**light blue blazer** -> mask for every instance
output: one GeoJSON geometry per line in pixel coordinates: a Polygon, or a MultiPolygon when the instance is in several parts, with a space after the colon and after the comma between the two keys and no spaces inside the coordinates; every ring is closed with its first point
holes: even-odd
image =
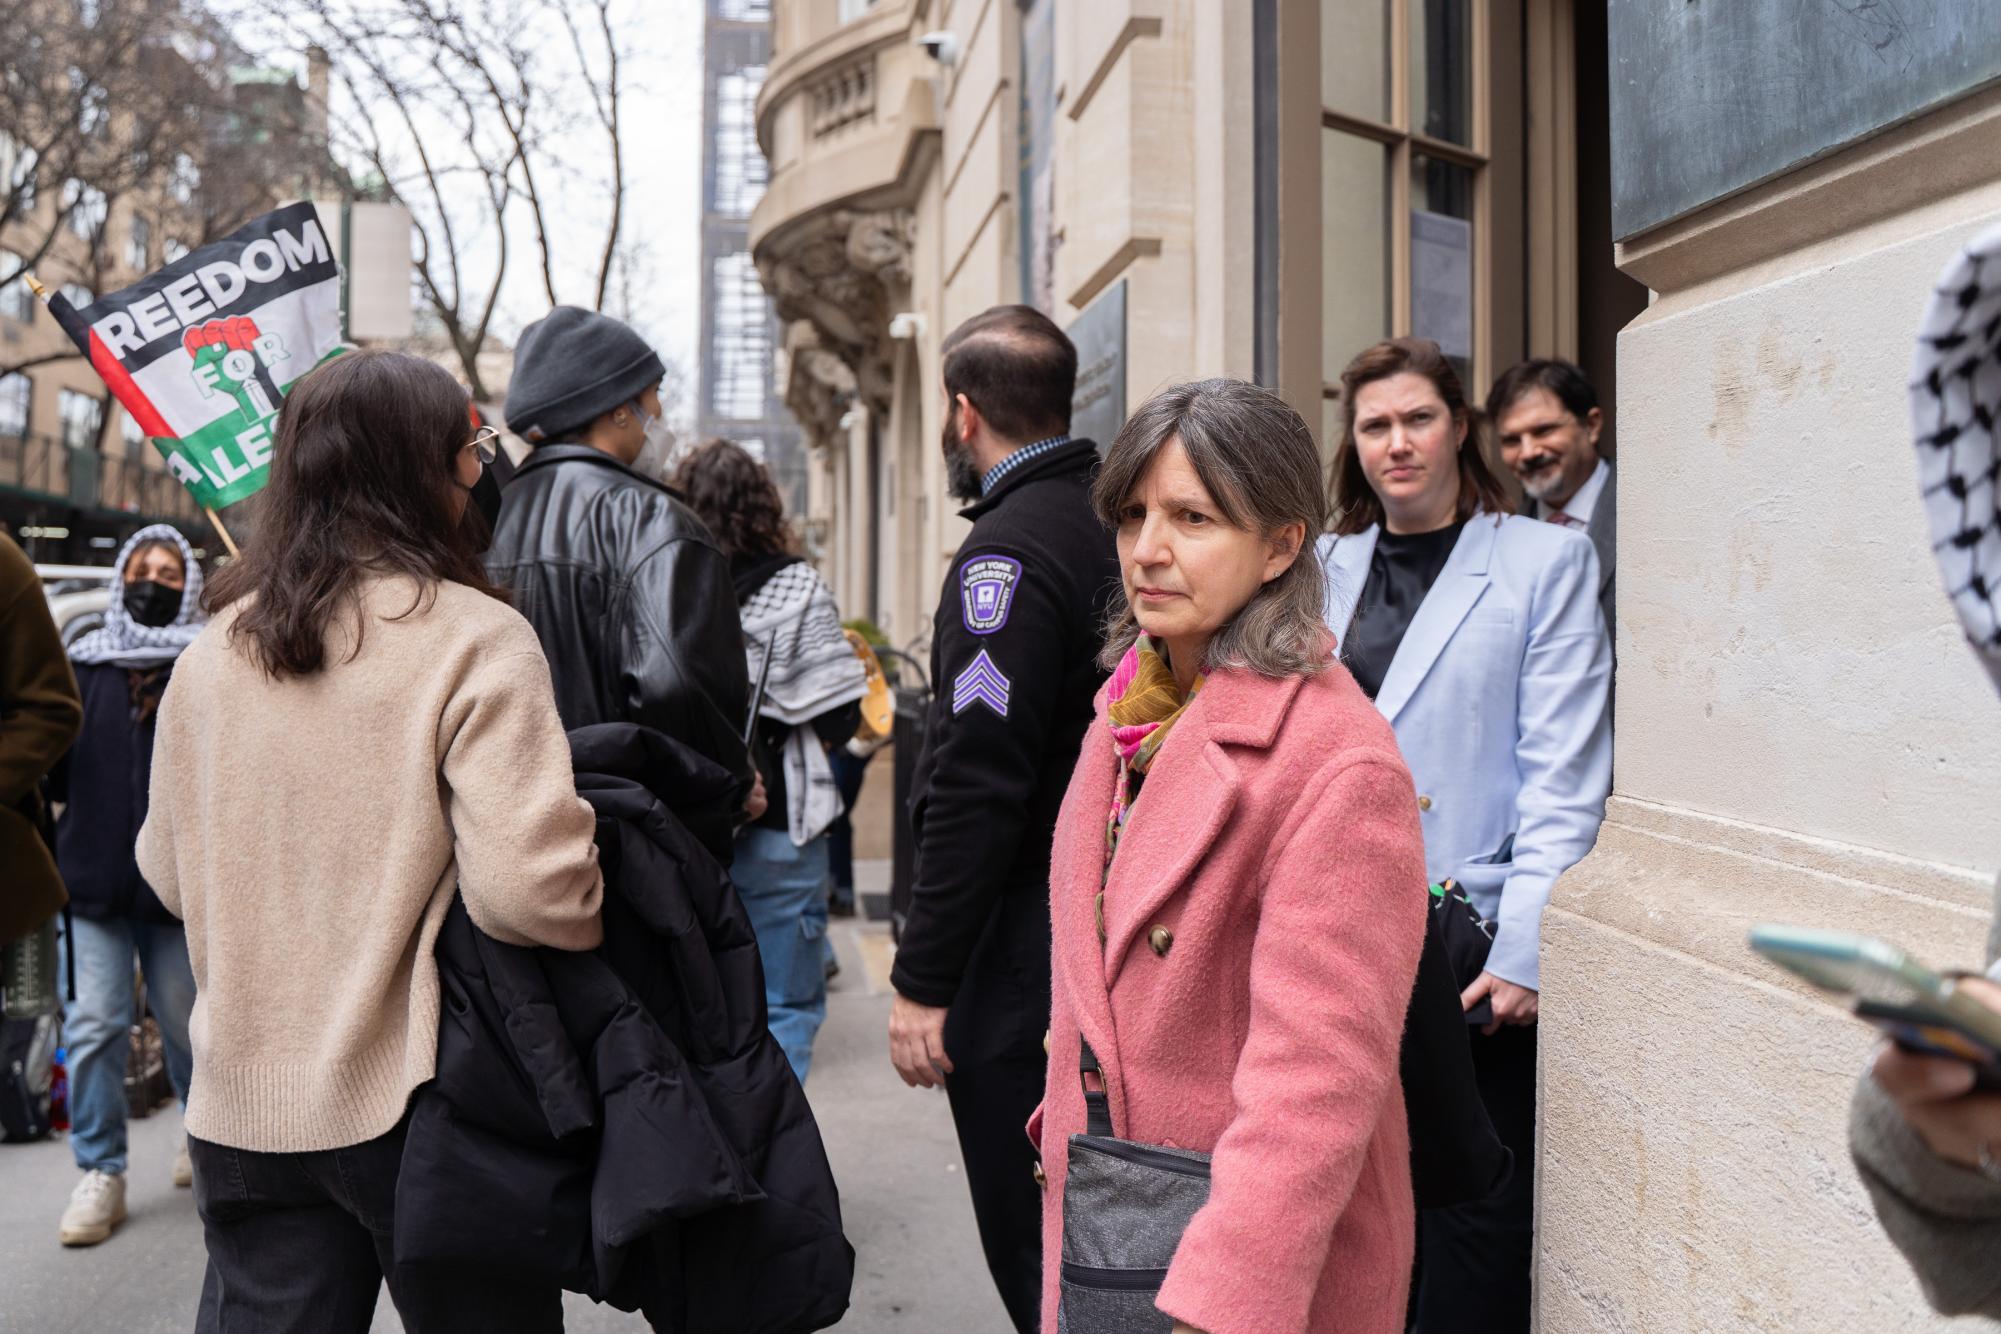
{"type": "MultiPolygon", "coordinates": [[[[1599,568],[1593,545],[1583,533],[1523,517],[1479,515],[1469,520],[1400,644],[1374,702],[1392,725],[1419,794],[1428,873],[1434,884],[1452,876],[1497,925],[1487,969],[1501,979],[1539,990],[1539,926],[1555,880],[1594,846],[1610,787],[1612,747],[1609,708],[1612,656],[1599,601],[1599,568]]],[[[1375,526],[1357,535],[1319,539],[1327,589],[1325,617],[1338,638],[1344,637],[1363,587],[1379,531],[1375,526]]]]}

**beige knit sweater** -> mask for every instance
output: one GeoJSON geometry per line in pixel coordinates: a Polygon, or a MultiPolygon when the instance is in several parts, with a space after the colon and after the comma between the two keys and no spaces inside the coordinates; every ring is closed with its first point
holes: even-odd
{"type": "Polygon", "coordinates": [[[577,797],[545,659],[531,626],[508,606],[461,585],[443,583],[425,603],[409,581],[375,578],[365,587],[360,651],[350,660],[354,625],[331,631],[329,665],[314,677],[273,680],[228,639],[239,608],[226,609],[181,657],[157,718],[149,815],[136,844],[139,867],[168,909],[183,918],[198,992],[191,1022],[194,1068],[185,1124],[192,1135],[228,1146],[271,1153],[357,1145],[394,1128],[413,1089],[433,1075],[441,1000],[432,947],[454,892],[461,893],[473,922],[500,941],[583,950],[601,942],[601,888],[590,808],[577,797]]]}

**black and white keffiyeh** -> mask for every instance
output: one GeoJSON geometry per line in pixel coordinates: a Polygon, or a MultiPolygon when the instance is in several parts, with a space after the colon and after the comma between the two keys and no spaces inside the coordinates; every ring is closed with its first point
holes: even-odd
{"type": "Polygon", "coordinates": [[[763,717],[790,725],[784,756],[789,835],[802,847],[841,814],[841,800],[826,754],[808,724],[822,714],[863,697],[868,689],[866,669],[844,635],[831,589],[810,565],[795,561],[772,574],[741,606],[749,680],[758,681],[768,654],[771,661],[760,711],[763,717]]]}
{"type": "Polygon", "coordinates": [[[2001,463],[1996,434],[2001,425],[2001,225],[1984,232],[1947,266],[1930,298],[1917,339],[1909,392],[1922,494],[1930,524],[1934,554],[1968,638],[2001,688],[2001,492],[1996,492],[2001,463]]]}
{"type": "Polygon", "coordinates": [[[70,649],[71,661],[86,665],[105,664],[134,669],[148,669],[173,662],[201,631],[207,619],[201,610],[202,572],[189,543],[179,531],[168,524],[154,524],[137,531],[121,548],[114,568],[119,572],[102,626],[79,639],[70,649]],[[187,578],[176,620],[163,627],[141,626],[131,619],[124,602],[125,573],[134,552],[144,544],[165,541],[179,549],[187,578]]]}

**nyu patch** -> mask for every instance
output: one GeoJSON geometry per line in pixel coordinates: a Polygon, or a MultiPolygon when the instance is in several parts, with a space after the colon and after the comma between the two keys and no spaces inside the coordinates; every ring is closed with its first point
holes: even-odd
{"type": "Polygon", "coordinates": [[[1007,621],[1022,569],[1020,562],[1001,556],[982,556],[968,560],[961,570],[962,613],[966,631],[976,635],[990,635],[1003,628],[1007,621]]]}
{"type": "Polygon", "coordinates": [[[984,704],[1002,718],[1008,717],[1011,682],[983,649],[953,682],[953,714],[961,713],[976,703],[984,704]]]}

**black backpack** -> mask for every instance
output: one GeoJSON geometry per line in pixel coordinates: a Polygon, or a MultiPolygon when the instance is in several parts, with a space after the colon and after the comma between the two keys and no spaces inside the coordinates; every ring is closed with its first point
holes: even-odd
{"type": "Polygon", "coordinates": [[[0,1142],[20,1142],[44,1139],[51,1131],[51,1094],[54,1056],[59,1038],[58,1018],[51,1014],[28,1018],[0,1020],[0,1142]]]}

